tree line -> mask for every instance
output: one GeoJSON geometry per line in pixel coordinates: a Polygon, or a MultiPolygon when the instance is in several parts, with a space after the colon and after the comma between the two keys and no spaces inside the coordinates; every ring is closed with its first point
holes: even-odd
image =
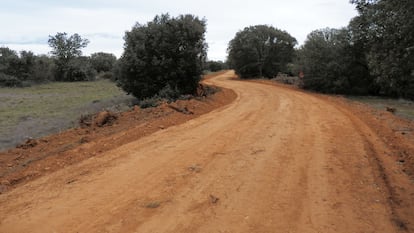
{"type": "Polygon", "coordinates": [[[117,60],[114,54],[100,52],[91,54],[90,56],[82,56],[82,48],[86,47],[89,42],[76,33],[70,36],[66,33],[58,33],[54,36],[49,36],[48,44],[52,47],[51,56],[43,55],[36,55],[30,51],[22,51],[18,53],[6,47],[0,47],[0,86],[13,87],[18,87],[27,86],[33,84],[54,81],[88,81],[95,80],[97,76],[111,79],[113,69],[117,60]]]}
{"type": "Polygon", "coordinates": [[[303,88],[325,93],[364,95],[379,95],[414,99],[414,1],[410,0],[350,0],[356,7],[359,15],[352,19],[347,27],[337,29],[333,28],[318,29],[310,33],[303,45],[295,49],[296,40],[287,33],[271,26],[264,25],[250,26],[237,33],[234,39],[230,41],[228,49],[228,62],[242,78],[250,78],[259,77],[272,78],[280,72],[292,75],[302,74],[303,88]]]}
{"type": "Polygon", "coordinates": [[[113,54],[105,53],[95,53],[90,56],[82,56],[82,49],[88,45],[89,41],[76,34],[59,33],[49,37],[48,43],[51,48],[50,56],[43,55],[37,56],[30,52],[23,51],[18,53],[7,48],[0,48],[0,86],[21,86],[27,83],[35,83],[49,81],[86,81],[95,80],[97,74],[110,78],[128,93],[140,99],[156,96],[163,98],[173,99],[185,94],[194,94],[204,70],[216,71],[227,68],[224,62],[218,61],[207,61],[207,45],[205,41],[206,21],[193,15],[181,15],[177,17],[172,17],[167,14],[158,15],[151,21],[145,24],[136,23],[131,30],[126,32],[124,38],[125,42],[123,55],[118,60],[113,54]]]}
{"type": "Polygon", "coordinates": [[[305,88],[328,93],[381,95],[414,99],[414,13],[414,1],[406,0],[352,0],[351,3],[355,5],[359,14],[349,22],[348,26],[340,29],[332,29],[328,28],[315,31],[308,35],[306,42],[298,51],[298,65],[302,67],[305,73],[304,82],[305,88]]]}
{"type": "Polygon", "coordinates": [[[300,73],[303,88],[326,93],[368,95],[381,95],[414,99],[414,5],[412,0],[351,0],[358,11],[358,15],[350,21],[347,27],[337,29],[327,28],[315,30],[308,35],[304,45],[297,47],[297,40],[285,31],[268,25],[249,26],[238,32],[229,43],[227,62],[207,61],[207,44],[205,40],[206,20],[193,15],[180,15],[174,18],[167,14],[158,15],[151,21],[144,24],[136,23],[125,35],[124,54],[117,60],[113,54],[97,53],[87,57],[82,55],[81,50],[90,42],[76,34],[70,36],[65,33],[59,33],[49,37],[49,44],[52,49],[51,56],[36,56],[32,53],[24,51],[19,54],[7,48],[0,48],[0,85],[29,80],[41,81],[45,80],[68,81],[93,80],[97,73],[107,73],[127,92],[141,99],[156,96],[170,98],[176,98],[181,95],[194,93],[204,69],[215,71],[232,67],[241,78],[253,78],[257,77],[274,78],[279,72],[294,76],[300,73]]]}

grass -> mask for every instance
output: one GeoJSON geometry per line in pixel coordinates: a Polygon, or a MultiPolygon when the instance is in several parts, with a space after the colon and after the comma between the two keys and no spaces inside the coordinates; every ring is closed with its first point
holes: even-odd
{"type": "Polygon", "coordinates": [[[350,100],[361,102],[379,110],[386,110],[386,107],[396,108],[396,112],[395,114],[399,116],[407,119],[414,120],[414,102],[412,101],[401,99],[394,99],[378,97],[366,96],[353,96],[347,98],[352,99],[350,100]]]}
{"type": "Polygon", "coordinates": [[[126,109],[133,99],[117,87],[114,83],[107,80],[100,80],[93,82],[77,82],[69,83],[57,82],[24,88],[0,88],[0,149],[12,146],[28,137],[39,137],[75,126],[78,118],[82,115],[94,113],[106,108],[114,111],[126,109]]]}

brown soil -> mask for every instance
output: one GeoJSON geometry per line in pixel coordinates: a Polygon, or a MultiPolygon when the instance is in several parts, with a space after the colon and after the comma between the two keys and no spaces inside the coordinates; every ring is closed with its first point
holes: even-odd
{"type": "Polygon", "coordinates": [[[33,147],[16,149],[1,157],[15,157],[0,168],[8,174],[3,178],[4,187],[14,187],[12,174],[22,174],[31,166],[37,179],[26,182],[31,173],[25,174],[16,187],[0,195],[0,232],[302,232],[414,232],[413,131],[413,123],[395,117],[392,113],[375,111],[365,106],[336,97],[308,93],[278,84],[234,81],[231,71],[204,81],[205,83],[220,86],[224,90],[205,102],[192,100],[183,105],[163,106],[150,110],[137,109],[120,115],[112,126],[77,129],[55,136],[37,141],[33,147]],[[33,154],[41,154],[49,150],[49,155],[26,161],[33,154]],[[59,144],[65,133],[71,135],[65,143],[59,144]],[[27,155],[21,159],[19,153],[27,155]]]}
{"type": "MultiPolygon", "coordinates": [[[[61,133],[38,139],[30,139],[15,148],[6,151],[0,152],[0,194],[27,182],[47,174],[80,162],[91,157],[102,155],[105,152],[153,133],[184,122],[209,112],[215,109],[228,104],[234,100],[236,95],[233,91],[225,88],[211,96],[198,97],[190,100],[180,100],[169,104],[165,103],[155,108],[142,109],[136,106],[131,111],[122,113],[117,115],[106,111],[101,112],[93,116],[89,116],[81,117],[80,122],[81,127],[65,131],[61,133]],[[192,114],[187,114],[190,110],[192,114]]],[[[204,76],[205,81],[224,72],[220,72],[204,76]]]]}

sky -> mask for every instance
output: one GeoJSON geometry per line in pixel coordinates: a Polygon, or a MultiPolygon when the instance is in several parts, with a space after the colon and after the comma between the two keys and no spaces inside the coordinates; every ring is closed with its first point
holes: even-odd
{"type": "Polygon", "coordinates": [[[347,0],[257,0],[252,1],[220,0],[199,1],[193,0],[177,0],[171,1],[151,0],[147,1],[135,0],[0,0],[0,47],[8,47],[16,51],[29,50],[37,54],[48,54],[50,48],[47,43],[49,35],[53,36],[58,32],[77,33],[91,42],[82,52],[87,55],[96,52],[104,52],[113,53],[118,57],[122,56],[124,42],[123,37],[136,23],[145,24],[159,14],[168,13],[172,16],[177,16],[181,14],[191,14],[207,19],[206,40],[209,46],[208,53],[208,60],[225,60],[227,56],[227,45],[237,32],[248,26],[263,24],[270,25],[287,32],[297,39],[298,46],[303,44],[308,34],[314,30],[328,27],[337,28],[346,26],[352,17],[357,15],[354,6],[347,0]]]}

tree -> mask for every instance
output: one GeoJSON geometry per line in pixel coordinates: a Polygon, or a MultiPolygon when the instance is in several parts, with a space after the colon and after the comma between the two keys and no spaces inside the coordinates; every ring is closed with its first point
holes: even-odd
{"type": "Polygon", "coordinates": [[[286,65],[291,62],[294,54],[294,47],[297,43],[296,39],[286,32],[267,25],[259,25],[247,27],[242,31],[240,31],[236,34],[235,38],[230,41],[228,49],[228,59],[231,67],[235,69],[237,74],[239,74],[242,78],[253,77],[263,77],[272,78],[279,72],[286,72],[287,68],[286,65]]]}
{"type": "Polygon", "coordinates": [[[340,30],[334,29],[327,28],[320,30],[315,30],[309,34],[301,51],[303,58],[302,60],[304,69],[305,76],[303,80],[304,84],[304,88],[324,92],[338,92],[334,89],[340,88],[344,80],[340,84],[340,74],[343,73],[343,66],[338,59],[345,45],[343,38],[345,32],[340,30]]]}
{"type": "Polygon", "coordinates": [[[192,15],[181,15],[175,18],[165,14],[160,16],[156,16],[153,20],[144,25],[137,23],[130,31],[125,33],[125,49],[123,54],[118,63],[118,72],[117,76],[119,84],[126,92],[131,93],[138,98],[144,98],[153,96],[162,92],[175,93],[171,95],[190,94],[195,92],[202,73],[202,66],[206,57],[206,50],[207,46],[205,42],[204,35],[206,28],[206,21],[192,15]],[[172,90],[171,92],[164,90],[172,90]]]}
{"type": "Polygon", "coordinates": [[[40,82],[53,80],[54,72],[54,68],[53,59],[44,55],[42,56],[36,56],[33,52],[29,51],[21,51],[19,55],[14,51],[8,48],[0,48],[0,86],[25,86],[36,82],[40,82]]]}
{"type": "Polygon", "coordinates": [[[94,68],[93,68],[89,57],[81,56],[71,59],[67,65],[66,70],[67,71],[62,74],[65,76],[62,76],[63,80],[70,81],[91,81],[95,80],[96,72],[94,68]]]}
{"type": "Polygon", "coordinates": [[[337,29],[326,28],[319,30],[315,30],[308,35],[304,45],[300,50],[300,60],[305,75],[303,79],[303,84],[305,88],[327,93],[346,94],[366,94],[373,93],[375,90],[372,85],[372,79],[369,74],[366,61],[360,49],[360,44],[352,40],[352,34],[347,28],[337,29]]]}
{"type": "Polygon", "coordinates": [[[21,82],[17,77],[18,73],[19,57],[18,57],[16,52],[6,47],[0,47],[0,86],[14,87],[15,86],[21,86],[21,82]]]}
{"type": "Polygon", "coordinates": [[[103,72],[111,72],[117,60],[116,56],[110,53],[98,52],[99,53],[94,53],[90,56],[92,68],[93,67],[98,73],[103,72]]]}
{"type": "Polygon", "coordinates": [[[74,67],[70,65],[75,63],[73,59],[79,58],[82,54],[81,49],[86,47],[89,42],[87,39],[80,38],[82,37],[76,33],[70,36],[65,33],[58,33],[54,36],[49,36],[48,44],[52,49],[51,53],[56,59],[56,80],[63,81],[76,81],[69,78],[77,76],[72,74],[67,74],[67,72],[74,72],[74,67]]]}
{"type": "Polygon", "coordinates": [[[410,0],[352,0],[351,2],[356,5],[359,15],[351,21],[351,25],[356,38],[363,43],[365,54],[367,58],[370,72],[376,78],[375,82],[379,87],[381,94],[398,97],[405,97],[414,99],[414,5],[414,1],[410,0]]]}
{"type": "Polygon", "coordinates": [[[36,55],[34,63],[35,62],[33,69],[32,68],[31,80],[35,82],[53,81],[55,76],[55,65],[54,61],[55,60],[50,57],[45,55],[40,55],[42,56],[37,56],[36,55]]]}
{"type": "Polygon", "coordinates": [[[20,79],[24,80],[28,80],[31,79],[33,72],[34,66],[35,68],[35,63],[36,57],[33,52],[29,51],[21,51],[20,53],[19,70],[18,68],[19,75],[18,75],[20,79]]]}
{"type": "Polygon", "coordinates": [[[3,73],[9,75],[18,77],[19,73],[19,66],[20,60],[16,52],[6,47],[0,47],[0,73],[3,73]]]}
{"type": "Polygon", "coordinates": [[[203,69],[214,72],[222,70],[228,69],[227,64],[221,61],[207,61],[205,64],[205,68],[203,69]]]}

